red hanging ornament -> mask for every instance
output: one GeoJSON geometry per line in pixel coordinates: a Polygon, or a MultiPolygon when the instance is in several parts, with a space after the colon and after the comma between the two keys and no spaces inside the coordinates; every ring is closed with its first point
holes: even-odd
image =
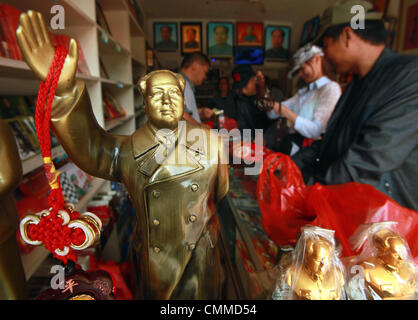
{"type": "Polygon", "coordinates": [[[50,192],[48,198],[49,209],[35,214],[25,216],[20,223],[20,232],[23,240],[27,243],[33,245],[44,245],[47,250],[53,253],[54,257],[66,263],[70,260],[77,261],[77,257],[74,250],[82,250],[94,244],[100,237],[100,232],[102,225],[100,219],[93,214],[88,212],[81,214],[76,211],[74,205],[65,203],[60,182],[58,178],[59,173],[55,168],[51,155],[50,122],[52,105],[58,82],[67,54],[67,50],[61,46],[57,46],[55,53],[54,58],[45,81],[40,84],[35,114],[35,122],[37,134],[39,140],[45,173],[50,187],[50,192]]]}

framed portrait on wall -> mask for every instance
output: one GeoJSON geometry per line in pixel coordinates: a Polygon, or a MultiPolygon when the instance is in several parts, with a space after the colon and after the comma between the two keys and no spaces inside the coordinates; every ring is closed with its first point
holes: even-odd
{"type": "Polygon", "coordinates": [[[403,0],[402,2],[400,15],[399,26],[399,35],[397,43],[398,51],[404,54],[418,54],[418,0],[403,0]]]}
{"type": "Polygon", "coordinates": [[[202,27],[201,23],[187,22],[181,22],[181,51],[182,55],[195,52],[202,52],[202,27]]]}
{"type": "Polygon", "coordinates": [[[283,60],[289,60],[290,39],[291,33],[291,28],[287,26],[280,26],[270,25],[265,28],[265,60],[274,60],[278,61],[283,60]]]}
{"type": "Polygon", "coordinates": [[[263,37],[264,32],[264,27],[263,23],[243,22],[237,22],[236,25],[236,38],[237,46],[263,46],[264,42],[263,37]]]}
{"type": "Polygon", "coordinates": [[[207,40],[208,56],[213,57],[233,57],[234,53],[234,24],[229,22],[208,22],[207,25],[207,40]]]}
{"type": "Polygon", "coordinates": [[[389,0],[374,0],[373,3],[374,10],[378,11],[379,12],[383,13],[383,16],[386,16],[387,11],[389,2],[389,0]]]}
{"type": "Polygon", "coordinates": [[[305,23],[303,28],[302,33],[300,44],[300,46],[303,46],[308,43],[314,40],[317,35],[319,28],[320,17],[316,16],[305,23]]]}
{"type": "Polygon", "coordinates": [[[158,51],[176,51],[178,47],[177,28],[177,22],[154,22],[154,48],[158,51]]]}

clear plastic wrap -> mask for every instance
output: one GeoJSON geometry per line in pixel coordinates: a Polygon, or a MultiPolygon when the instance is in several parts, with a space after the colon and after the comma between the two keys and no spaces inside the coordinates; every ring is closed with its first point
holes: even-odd
{"type": "Polygon", "coordinates": [[[385,222],[374,223],[360,226],[350,239],[350,243],[354,250],[358,251],[363,247],[360,254],[348,260],[347,267],[350,272],[350,278],[348,282],[346,291],[349,299],[356,300],[366,300],[413,299],[417,299],[417,267],[412,257],[407,241],[399,233],[396,228],[397,222],[387,221],[385,222]]]}
{"type": "Polygon", "coordinates": [[[272,299],[277,300],[297,300],[301,299],[316,300],[345,300],[345,294],[344,288],[345,280],[345,269],[339,257],[339,250],[337,250],[334,235],[334,231],[313,226],[305,226],[302,229],[294,251],[284,256],[276,268],[278,278],[275,289],[272,295],[272,299]]]}

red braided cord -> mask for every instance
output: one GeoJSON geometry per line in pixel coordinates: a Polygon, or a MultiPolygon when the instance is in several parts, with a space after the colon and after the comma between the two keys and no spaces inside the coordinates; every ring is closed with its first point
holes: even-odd
{"type": "MultiPolygon", "coordinates": [[[[48,202],[52,209],[50,214],[41,218],[39,224],[27,226],[28,235],[31,239],[41,241],[50,252],[53,252],[55,257],[65,263],[69,260],[77,261],[77,258],[74,252],[70,247],[71,243],[78,245],[84,242],[85,238],[84,232],[80,228],[73,229],[62,225],[63,220],[57,215],[59,210],[64,210],[65,201],[63,195],[59,179],[57,179],[57,173],[52,171],[54,168],[52,161],[44,163],[45,172],[49,183],[55,182],[57,187],[52,188],[48,197],[48,202]],[[55,253],[55,249],[64,250],[64,246],[69,248],[69,253],[65,256],[60,256],[55,253]]],[[[50,136],[49,131],[52,105],[58,82],[65,60],[68,51],[63,46],[57,46],[55,53],[54,58],[45,81],[40,84],[35,114],[35,124],[43,158],[50,157],[51,153],[50,136]]],[[[70,212],[66,210],[70,215],[71,220],[77,219],[79,216],[78,212],[70,212]]]]}

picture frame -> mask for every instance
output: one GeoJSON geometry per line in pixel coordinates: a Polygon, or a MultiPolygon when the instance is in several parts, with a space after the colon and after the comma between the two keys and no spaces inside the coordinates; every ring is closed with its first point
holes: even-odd
{"type": "Polygon", "coordinates": [[[289,26],[273,25],[268,25],[265,29],[265,45],[264,43],[265,50],[265,60],[274,61],[287,61],[290,56],[291,33],[291,29],[289,26]]]}
{"type": "Polygon", "coordinates": [[[177,51],[178,47],[178,41],[177,22],[154,22],[154,49],[157,51],[163,51],[168,52],[177,51]]]}
{"type": "Polygon", "coordinates": [[[373,6],[374,10],[379,12],[383,13],[383,17],[386,17],[387,12],[389,3],[389,0],[373,0],[373,6]]]}
{"type": "Polygon", "coordinates": [[[230,22],[208,22],[206,27],[207,33],[206,40],[207,38],[207,53],[209,57],[220,58],[229,58],[234,56],[234,40],[235,36],[234,23],[230,22]]]}
{"type": "Polygon", "coordinates": [[[264,47],[264,24],[256,22],[236,22],[236,46],[259,47],[257,46],[264,47]]]}
{"type": "Polygon", "coordinates": [[[404,54],[409,54],[418,55],[418,0],[403,0],[401,4],[400,16],[398,29],[397,46],[397,52],[404,54]]]}
{"type": "Polygon", "coordinates": [[[181,38],[181,54],[184,55],[195,52],[202,52],[202,24],[199,22],[182,22],[180,30],[181,38]]]}
{"type": "Polygon", "coordinates": [[[300,46],[303,46],[310,42],[314,40],[318,33],[319,29],[320,20],[320,16],[319,15],[305,22],[302,32],[301,37],[300,46]]]}

